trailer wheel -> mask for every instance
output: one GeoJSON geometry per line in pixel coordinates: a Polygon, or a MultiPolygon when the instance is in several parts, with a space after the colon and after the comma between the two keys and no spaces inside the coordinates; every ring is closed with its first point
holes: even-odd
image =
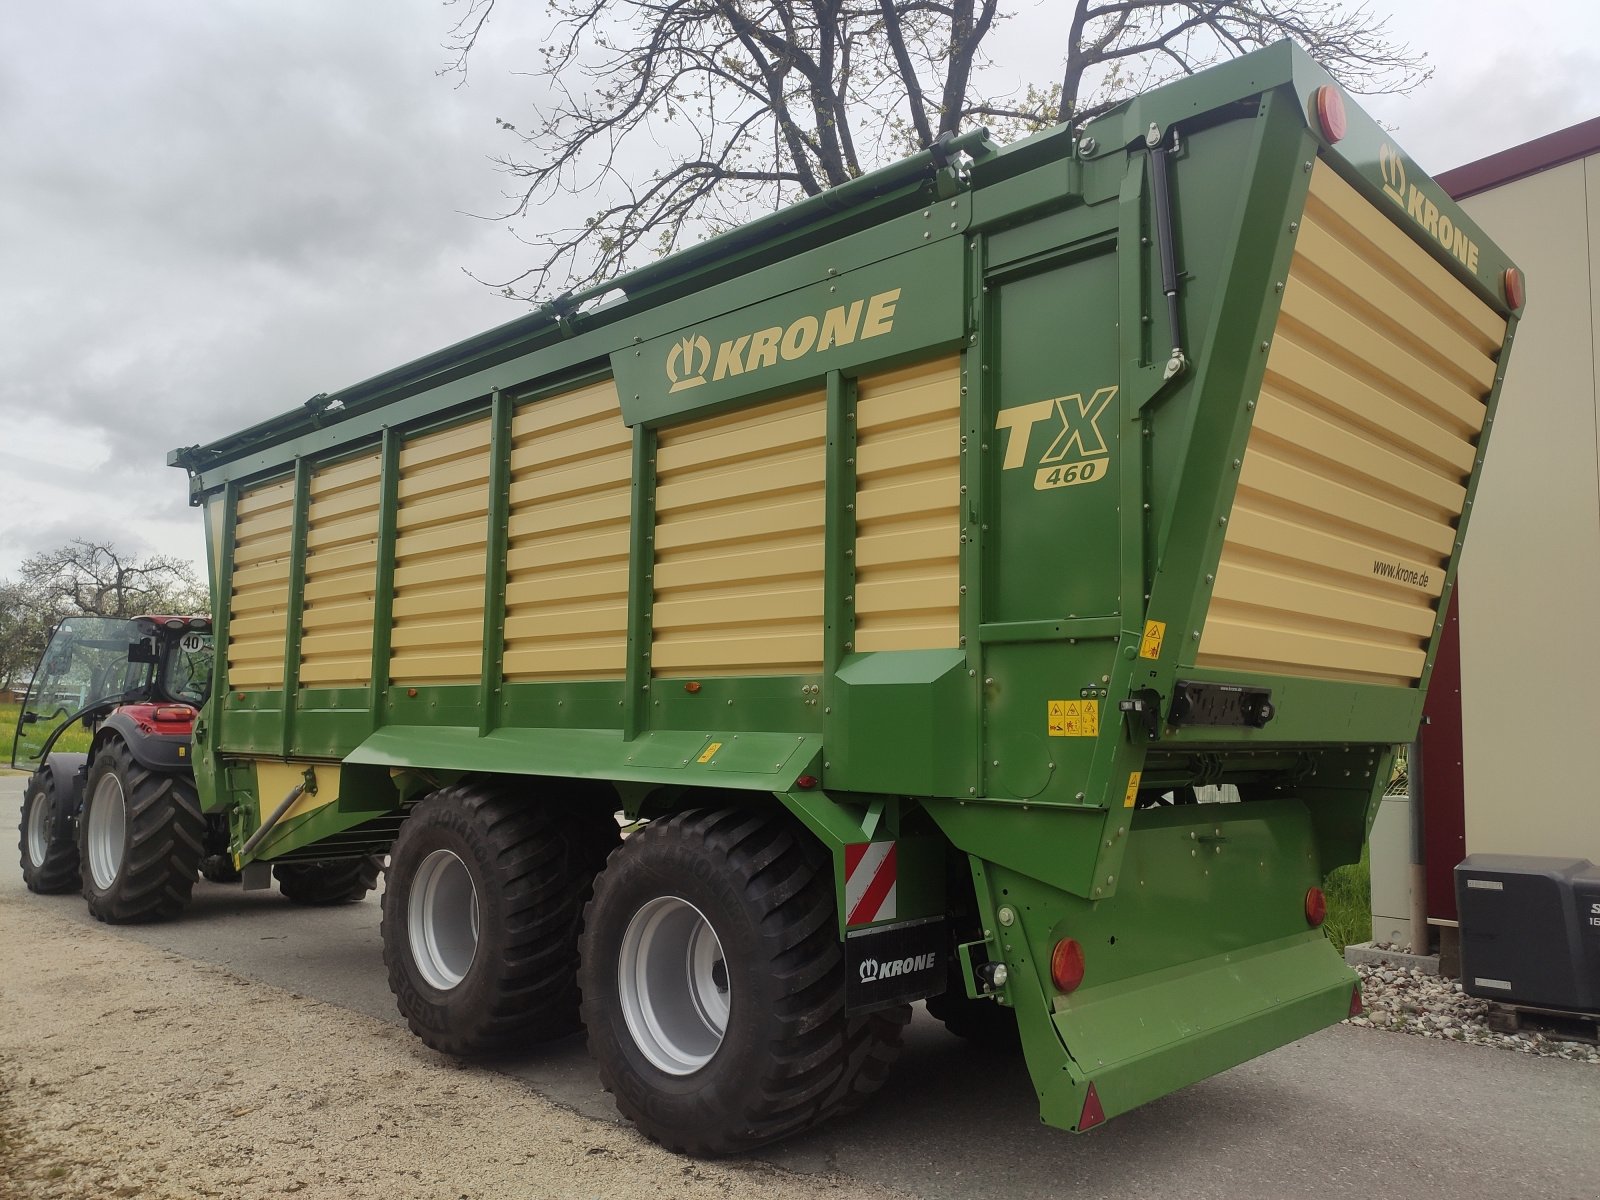
{"type": "Polygon", "coordinates": [[[837,934],[831,861],[817,844],[783,815],[746,810],[698,810],[652,822],[629,838],[606,864],[584,917],[580,975],[589,1048],[620,1111],[648,1137],[676,1151],[707,1157],[749,1150],[853,1109],[881,1085],[898,1050],[908,1006],[853,1019],[845,1014],[844,958],[837,934]]]}
{"type": "Polygon", "coordinates": [[[390,987],[411,1030],[430,1047],[456,1056],[484,1053],[526,1040],[544,1040],[573,1032],[579,1027],[576,977],[578,927],[594,878],[620,836],[609,811],[584,805],[562,808],[513,793],[499,782],[467,781],[435,793],[413,809],[392,848],[382,908],[382,940],[390,987]]]}
{"type": "Polygon", "coordinates": [[[138,764],[122,741],[113,739],[100,750],[89,773],[78,833],[83,893],[95,918],[113,924],[134,923],[169,918],[178,914],[190,899],[205,836],[205,821],[192,782],[183,777],[150,770],[138,764]]]}
{"type": "Polygon", "coordinates": [[[273,873],[282,895],[293,903],[311,906],[334,906],[360,901],[375,887],[382,868],[382,856],[367,855],[356,859],[335,860],[280,864],[274,866],[273,873]]]}
{"type": "Polygon", "coordinates": [[[30,778],[22,801],[19,847],[23,879],[29,889],[40,894],[59,894],[77,890],[80,885],[78,847],[69,833],[67,815],[59,807],[54,774],[49,768],[42,768],[30,778]]]}

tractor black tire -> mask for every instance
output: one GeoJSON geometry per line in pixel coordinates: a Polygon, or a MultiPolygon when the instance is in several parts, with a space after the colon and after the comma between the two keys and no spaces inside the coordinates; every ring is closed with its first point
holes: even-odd
{"type": "Polygon", "coordinates": [[[855,1109],[882,1084],[898,1054],[909,1005],[854,1018],[845,1013],[845,958],[837,929],[832,860],[787,814],[750,809],[688,811],[652,822],[631,836],[606,864],[584,916],[579,974],[589,1049],[620,1112],[649,1138],[677,1152],[704,1157],[746,1152],[855,1109]],[[681,1038],[657,1038],[664,1014],[681,1029],[698,1012],[705,1029],[681,1038]],[[644,931],[666,929],[660,914],[678,923],[692,951],[680,958],[672,936],[644,931]],[[715,1000],[724,1028],[716,1033],[706,981],[728,998],[715,1000]],[[666,950],[646,949],[658,935],[666,950]],[[648,1031],[641,1040],[630,1021],[648,1031]]]}
{"type": "Polygon", "coordinates": [[[925,1002],[929,1014],[943,1023],[949,1032],[987,1050],[1020,1049],[1020,1036],[1015,1010],[992,1000],[970,998],[965,993],[965,986],[957,969],[952,971],[945,993],[927,998],[925,1002]]]}
{"type": "Polygon", "coordinates": [[[41,894],[61,894],[79,890],[80,884],[78,848],[70,827],[70,814],[60,811],[54,772],[46,768],[36,772],[27,783],[21,810],[19,850],[23,881],[30,891],[41,894]]]}
{"type": "Polygon", "coordinates": [[[608,807],[582,802],[563,807],[554,795],[542,803],[499,781],[470,779],[441,790],[419,803],[404,823],[392,848],[382,907],[382,941],[390,988],[410,1029],[430,1047],[457,1057],[488,1053],[526,1042],[547,1040],[573,1033],[580,1027],[576,978],[578,930],[594,878],[621,837],[608,807]],[[472,932],[448,923],[450,887],[472,903],[472,932]],[[455,963],[438,949],[455,937],[455,963]]]}
{"type": "Polygon", "coordinates": [[[382,856],[366,855],[355,859],[287,863],[274,865],[273,872],[281,894],[292,903],[310,906],[333,906],[358,902],[376,887],[382,868],[382,856]]]}
{"type": "Polygon", "coordinates": [[[83,895],[93,916],[112,925],[146,922],[174,917],[188,904],[198,870],[207,825],[192,781],[184,776],[155,771],[138,764],[123,741],[113,738],[100,749],[89,772],[78,830],[83,895]],[[112,806],[120,807],[120,820],[112,806]]]}

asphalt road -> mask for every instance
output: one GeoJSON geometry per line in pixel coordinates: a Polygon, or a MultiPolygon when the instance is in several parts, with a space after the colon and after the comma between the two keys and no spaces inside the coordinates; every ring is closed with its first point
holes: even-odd
{"type": "MultiPolygon", "coordinates": [[[[1291,1197],[1494,1197],[1588,1200],[1600,1195],[1600,1068],[1488,1048],[1336,1026],[1149,1105],[1081,1138],[1043,1128],[1020,1056],[980,1052],[951,1037],[919,1010],[903,1056],[886,1088],[862,1114],[774,1148],[761,1157],[795,1172],[829,1170],[930,1198],[1163,1197],[1280,1200],[1291,1197]]],[[[332,910],[296,909],[275,894],[201,883],[184,918],[158,927],[96,926],[79,897],[26,897],[66,921],[224,967],[240,975],[398,1024],[381,963],[377,900],[332,910]]],[[[578,1039],[495,1065],[550,1098],[600,1120],[617,1120],[578,1039]]],[[[23,778],[0,776],[0,896],[25,897],[14,850],[23,778]]],[[[284,1070],[282,1057],[268,1053],[250,1068],[284,1070]]]]}

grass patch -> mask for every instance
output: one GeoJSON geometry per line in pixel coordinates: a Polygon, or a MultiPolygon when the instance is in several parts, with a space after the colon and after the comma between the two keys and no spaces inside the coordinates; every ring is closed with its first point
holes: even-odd
{"type": "MultiPolygon", "coordinates": [[[[0,704],[0,770],[9,767],[13,748],[13,741],[21,708],[20,703],[0,704]]],[[[79,722],[59,737],[52,749],[56,751],[85,753],[89,750],[93,735],[79,722]]]]}
{"type": "Polygon", "coordinates": [[[1339,867],[1329,873],[1324,882],[1327,909],[1324,930],[1335,948],[1342,953],[1347,945],[1365,942],[1371,939],[1371,895],[1369,849],[1365,844],[1359,862],[1339,867]]]}

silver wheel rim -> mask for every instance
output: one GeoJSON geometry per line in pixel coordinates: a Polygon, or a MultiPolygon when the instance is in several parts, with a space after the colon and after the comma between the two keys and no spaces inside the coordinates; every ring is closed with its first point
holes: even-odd
{"type": "Polygon", "coordinates": [[[36,867],[44,862],[48,853],[48,828],[49,824],[48,799],[46,792],[42,791],[35,793],[30,809],[26,833],[28,854],[32,864],[36,867]]]}
{"type": "Polygon", "coordinates": [[[115,772],[108,771],[97,783],[89,806],[87,834],[86,838],[92,879],[95,886],[102,891],[111,888],[119,875],[125,848],[127,822],[124,791],[120,778],[115,772]]]}
{"type": "Polygon", "coordinates": [[[731,995],[725,959],[717,934],[698,908],[678,897],[660,897],[643,906],[633,917],[623,937],[618,966],[619,995],[624,1019],[636,1045],[651,1063],[664,1072],[678,1076],[692,1074],[710,1061],[723,1041],[729,1017],[731,995]]]}
{"type": "Polygon", "coordinates": [[[431,852],[419,866],[408,899],[408,931],[414,962],[425,981],[437,990],[448,991],[461,983],[474,961],[479,939],[479,909],[475,886],[465,863],[452,851],[441,849],[431,852]]]}

